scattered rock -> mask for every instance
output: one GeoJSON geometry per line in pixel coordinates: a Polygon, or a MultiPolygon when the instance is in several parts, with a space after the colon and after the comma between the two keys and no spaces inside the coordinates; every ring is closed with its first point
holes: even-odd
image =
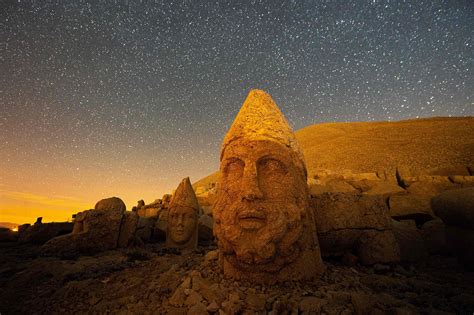
{"type": "Polygon", "coordinates": [[[190,290],[188,295],[185,301],[185,305],[191,306],[201,302],[203,298],[200,294],[193,290],[190,290]]]}
{"type": "Polygon", "coordinates": [[[311,296],[307,296],[309,297],[303,297],[299,304],[299,310],[304,314],[311,314],[315,313],[316,314],[320,314],[322,306],[326,305],[328,303],[327,300],[326,300],[311,296]]]}
{"type": "Polygon", "coordinates": [[[169,304],[174,306],[179,307],[183,306],[185,301],[186,297],[184,290],[186,290],[181,286],[179,286],[174,292],[170,298],[168,302],[169,302],[169,304]]]}
{"type": "Polygon", "coordinates": [[[200,303],[198,303],[194,305],[188,310],[187,315],[208,315],[207,309],[205,305],[199,302],[200,303]]]}
{"type": "Polygon", "coordinates": [[[217,301],[213,301],[207,306],[206,310],[211,313],[216,313],[219,309],[219,307],[217,303],[215,302],[217,301]]]}
{"type": "Polygon", "coordinates": [[[257,311],[262,311],[265,309],[266,299],[267,298],[265,294],[260,294],[251,293],[247,295],[246,303],[247,302],[249,307],[254,310],[257,311]]]}
{"type": "Polygon", "coordinates": [[[354,311],[356,315],[363,315],[370,314],[370,313],[373,308],[375,301],[375,297],[372,295],[359,292],[356,292],[351,294],[351,301],[354,308],[354,311]]]}

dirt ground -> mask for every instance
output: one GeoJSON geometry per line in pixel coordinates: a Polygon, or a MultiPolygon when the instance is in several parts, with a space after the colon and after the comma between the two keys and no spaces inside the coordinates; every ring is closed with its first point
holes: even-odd
{"type": "Polygon", "coordinates": [[[150,244],[144,249],[130,249],[105,252],[95,256],[69,257],[60,258],[39,256],[39,247],[12,243],[0,243],[0,314],[111,313],[167,314],[380,314],[474,314],[474,273],[462,270],[453,257],[432,256],[425,262],[406,265],[345,266],[338,260],[326,261],[327,271],[320,280],[303,283],[299,282],[287,283],[271,286],[256,285],[224,279],[217,265],[217,252],[213,246],[201,247],[193,253],[182,253],[167,250],[158,244],[150,244]]]}

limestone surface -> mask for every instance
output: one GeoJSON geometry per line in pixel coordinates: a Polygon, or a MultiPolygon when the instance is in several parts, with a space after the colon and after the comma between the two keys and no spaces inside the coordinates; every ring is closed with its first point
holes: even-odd
{"type": "Polygon", "coordinates": [[[355,251],[359,256],[361,263],[366,264],[383,263],[399,261],[399,249],[394,237],[386,203],[383,196],[357,195],[350,193],[327,193],[311,197],[312,201],[320,245],[323,256],[341,255],[355,251]]]}

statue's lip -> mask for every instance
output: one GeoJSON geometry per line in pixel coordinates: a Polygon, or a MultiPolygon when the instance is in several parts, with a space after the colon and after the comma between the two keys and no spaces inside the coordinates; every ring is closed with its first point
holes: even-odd
{"type": "Polygon", "coordinates": [[[264,212],[261,210],[247,210],[240,213],[239,212],[238,219],[241,220],[251,220],[264,221],[266,220],[266,216],[264,212]]]}

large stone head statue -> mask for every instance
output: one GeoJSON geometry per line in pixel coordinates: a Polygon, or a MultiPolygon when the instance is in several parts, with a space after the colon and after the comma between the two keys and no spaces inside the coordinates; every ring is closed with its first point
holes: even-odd
{"type": "Polygon", "coordinates": [[[167,228],[166,243],[168,247],[196,249],[197,247],[198,236],[197,238],[197,229],[199,210],[199,205],[193,189],[190,182],[189,176],[181,181],[172,198],[169,206],[169,210],[167,228]]]}
{"type": "Polygon", "coordinates": [[[213,210],[215,221],[214,229],[220,251],[219,260],[225,275],[240,279],[245,279],[257,282],[271,282],[314,277],[320,275],[324,269],[321,259],[312,212],[309,209],[309,195],[306,181],[307,175],[303,155],[296,140],[295,136],[284,117],[270,96],[262,90],[252,90],[249,94],[223,142],[221,153],[220,177],[216,201],[213,210]]]}

